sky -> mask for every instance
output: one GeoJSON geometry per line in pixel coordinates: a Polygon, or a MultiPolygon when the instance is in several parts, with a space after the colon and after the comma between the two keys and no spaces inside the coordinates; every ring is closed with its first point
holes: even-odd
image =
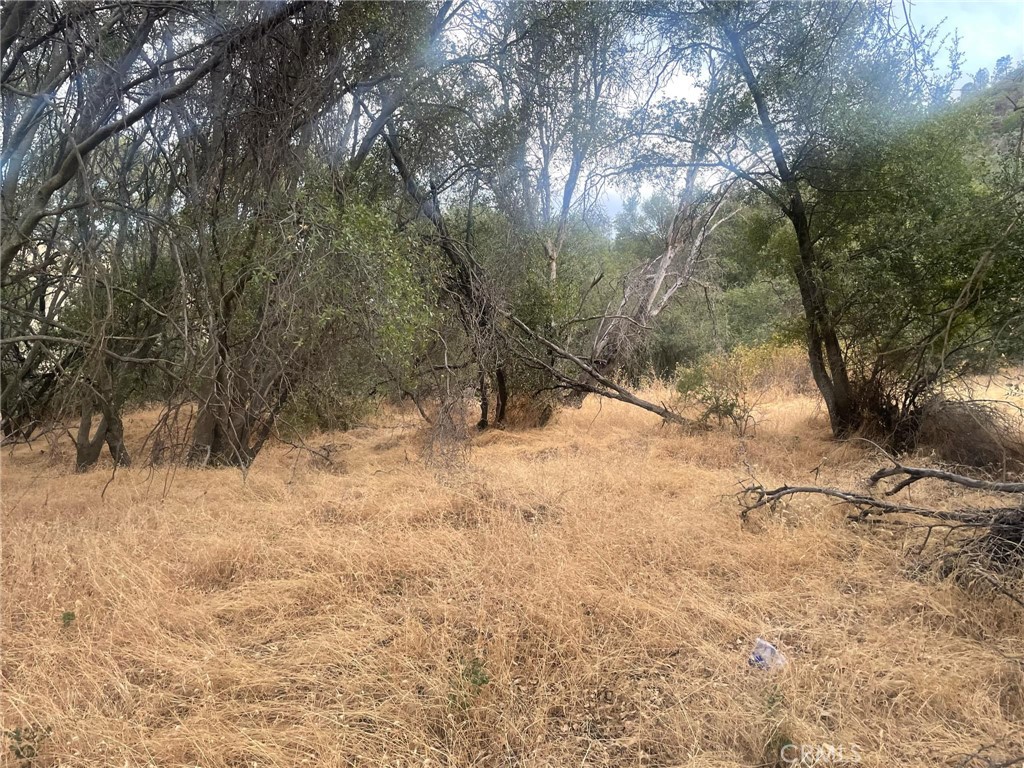
{"type": "Polygon", "coordinates": [[[1016,61],[1024,60],[1024,0],[916,0],[912,5],[912,17],[916,24],[932,27],[944,22],[943,28],[948,31],[957,30],[961,38],[961,51],[964,55],[963,71],[972,74],[982,67],[992,70],[998,57],[1009,55],[1016,61]]]}

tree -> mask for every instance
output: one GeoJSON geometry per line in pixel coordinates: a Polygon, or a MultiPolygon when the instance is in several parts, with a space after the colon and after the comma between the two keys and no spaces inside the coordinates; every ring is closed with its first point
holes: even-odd
{"type": "Polygon", "coordinates": [[[951,111],[954,72],[937,77],[937,36],[919,30],[889,2],[740,3],[525,3],[440,0],[434,3],[21,3],[2,11],[4,155],[0,390],[4,438],[29,440],[45,425],[77,420],[76,466],[92,467],[106,445],[117,463],[130,461],[120,425],[123,408],[144,399],[165,401],[156,455],[247,468],[285,419],[336,411],[331,401],[394,394],[441,400],[449,417],[456,397],[478,388],[481,427],[502,424],[513,395],[539,415],[591,393],[620,399],[679,422],[682,417],[623,386],[653,344],[665,373],[689,351],[731,344],[736,333],[763,339],[798,295],[810,363],[837,436],[867,425],[909,436],[920,408],[955,372],[978,369],[1018,347],[1020,269],[1010,255],[1020,246],[1021,121],[1019,77],[1003,62],[951,111]],[[601,193],[613,178],[660,192],[613,225],[602,212],[601,193]],[[691,321],[719,298],[706,331],[691,321]],[[768,284],[788,271],[796,286],[768,284]]]}
{"type": "Polygon", "coordinates": [[[233,12],[235,23],[188,50],[188,54],[151,61],[145,44],[153,37],[180,34],[190,17],[174,6],[116,3],[103,7],[63,6],[54,3],[7,6],[3,18],[5,66],[3,197],[9,203],[4,216],[13,224],[3,238],[0,276],[6,281],[11,265],[42,219],[58,214],[46,209],[52,197],[74,179],[91,152],[149,115],[160,106],[181,97],[218,67],[229,55],[251,41],[263,37],[310,4],[299,2],[281,6],[266,16],[258,4],[239,4],[233,12]],[[175,77],[172,85],[165,84],[170,72],[180,72],[191,63],[185,77],[175,77]],[[86,78],[73,79],[76,71],[86,71],[86,78]],[[24,201],[24,205],[14,208],[14,201],[24,201]]]}
{"type": "MultiPolygon", "coordinates": [[[[919,36],[912,26],[897,22],[888,3],[823,3],[808,5],[766,2],[729,5],[705,3],[673,5],[661,18],[662,29],[683,26],[721,71],[719,93],[726,92],[725,109],[715,109],[705,95],[705,112],[714,123],[706,149],[712,165],[745,182],[765,196],[788,219],[798,246],[791,264],[803,305],[809,363],[837,436],[848,435],[863,423],[864,405],[849,371],[848,348],[841,337],[835,297],[833,263],[822,243],[820,191],[845,184],[844,156],[855,143],[875,141],[886,128],[923,111],[949,93],[950,79],[934,77],[934,33],[919,36]]],[[[685,147],[704,140],[686,133],[672,137],[685,147]]]]}
{"type": "MultiPolygon", "coordinates": [[[[281,6],[270,12],[260,4],[238,4],[217,21],[218,30],[179,52],[170,42],[196,27],[193,12],[180,5],[49,3],[10,4],[3,9],[3,213],[5,221],[0,269],[5,298],[1,322],[5,347],[2,388],[4,434],[28,437],[53,399],[57,382],[72,375],[72,366],[88,358],[103,385],[84,396],[83,408],[91,412],[95,396],[104,412],[98,432],[109,442],[117,430],[115,383],[108,368],[111,359],[144,361],[110,348],[108,323],[93,324],[93,332],[71,328],[63,321],[77,297],[96,296],[100,286],[111,295],[126,289],[99,276],[113,274],[109,253],[98,247],[101,241],[114,244],[114,260],[128,230],[128,219],[115,213],[119,209],[131,219],[151,215],[145,194],[140,208],[134,208],[126,185],[141,160],[167,151],[173,137],[156,118],[207,78],[235,52],[268,35],[309,5],[301,2],[281,6]]],[[[90,418],[83,418],[83,466],[94,452],[90,418]]],[[[109,299],[94,305],[110,316],[114,305],[109,299]]],[[[117,345],[147,344],[143,338],[122,338],[117,345]]],[[[125,454],[112,443],[110,448],[121,458],[125,454]]]]}
{"type": "Polygon", "coordinates": [[[1013,123],[993,129],[991,105],[984,97],[934,116],[855,155],[848,155],[847,187],[820,192],[822,241],[835,265],[836,316],[842,338],[851,346],[847,356],[855,372],[862,404],[899,448],[913,446],[923,410],[938,389],[959,376],[989,369],[1001,355],[1019,355],[1022,323],[1021,287],[1024,283],[1024,267],[1018,255],[1024,247],[1021,223],[1024,212],[1013,123]]]}

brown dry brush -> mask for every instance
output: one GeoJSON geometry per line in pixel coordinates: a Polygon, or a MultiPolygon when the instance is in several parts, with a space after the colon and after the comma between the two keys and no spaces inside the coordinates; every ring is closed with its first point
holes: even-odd
{"type": "Polygon", "coordinates": [[[963,586],[986,583],[1003,596],[1024,607],[1024,482],[996,481],[965,476],[941,469],[904,466],[894,461],[893,466],[880,468],[867,479],[868,489],[876,488],[884,480],[896,481],[879,495],[819,486],[781,486],[770,490],[754,478],[743,484],[739,495],[742,507],[741,518],[745,521],[753,510],[774,506],[786,497],[802,494],[827,496],[854,507],[857,511],[846,518],[852,522],[913,529],[924,534],[916,549],[917,555],[932,554],[920,564],[925,568],[937,567],[940,578],[954,576],[963,586]],[[937,480],[965,489],[1011,498],[1010,503],[991,506],[963,506],[952,509],[932,509],[890,499],[918,482],[926,479],[937,480]],[[938,546],[930,551],[929,544],[938,546]]]}
{"type": "Polygon", "coordinates": [[[993,401],[979,399],[969,390],[961,397],[936,396],[923,406],[914,447],[932,450],[938,459],[949,464],[980,469],[1003,476],[1024,471],[1024,410],[1006,399],[993,401]]]}
{"type": "Polygon", "coordinates": [[[961,760],[956,764],[956,768],[1012,768],[1015,766],[1024,766],[1024,755],[1007,759],[996,758],[987,756],[984,753],[993,749],[995,745],[989,745],[981,747],[973,753],[961,755],[961,760]]]}

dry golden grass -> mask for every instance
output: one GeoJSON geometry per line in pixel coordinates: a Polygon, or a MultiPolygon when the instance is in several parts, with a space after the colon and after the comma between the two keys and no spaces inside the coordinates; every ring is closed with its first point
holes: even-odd
{"type": "MultiPolygon", "coordinates": [[[[781,741],[858,746],[864,766],[941,766],[984,745],[997,745],[994,754],[1024,754],[1024,613],[1005,600],[976,599],[951,583],[913,577],[913,559],[897,535],[845,526],[841,509],[810,499],[741,527],[733,494],[749,463],[764,482],[807,481],[853,486],[878,464],[867,446],[832,444],[821,413],[811,399],[793,398],[766,405],[755,437],[686,436],[634,408],[590,398],[581,410],[563,412],[545,429],[476,435],[466,465],[442,470],[420,460],[425,436],[411,414],[389,413],[374,425],[312,441],[335,443],[336,471],[312,465],[309,455],[277,445],[260,457],[250,473],[165,467],[72,475],[41,443],[3,456],[3,726],[52,728],[32,762],[17,761],[4,743],[6,764],[42,766],[742,766],[773,765],[781,741]],[[778,643],[791,663],[777,674],[752,670],[745,659],[757,635],[778,643]]],[[[140,413],[127,426],[137,445],[154,414],[140,413]]]]}

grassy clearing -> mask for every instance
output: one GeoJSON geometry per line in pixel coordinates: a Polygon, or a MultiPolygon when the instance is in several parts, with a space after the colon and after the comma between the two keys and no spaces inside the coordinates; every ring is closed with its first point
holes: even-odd
{"type": "MultiPolygon", "coordinates": [[[[236,471],[161,467],[71,476],[42,443],[3,456],[3,707],[6,736],[5,764],[41,766],[635,766],[774,766],[781,744],[857,745],[863,766],[939,766],[987,744],[1006,754],[1024,754],[1024,613],[1004,600],[972,599],[952,584],[917,578],[900,536],[841,525],[844,511],[813,499],[740,525],[733,493],[750,465],[764,482],[799,480],[853,486],[878,465],[867,445],[830,443],[824,418],[811,398],[789,397],[765,405],[755,437],[687,436],[632,408],[592,398],[543,429],[477,435],[466,465],[440,471],[419,459],[426,440],[413,414],[383,413],[375,425],[313,441],[335,443],[333,469],[283,445],[267,450],[245,479],[236,471]],[[749,669],[746,655],[758,635],[778,643],[792,662],[775,675],[749,669]],[[18,760],[27,743],[36,757],[18,760]]],[[[915,500],[951,504],[948,490],[920,488],[915,500]]],[[[127,425],[137,444],[154,415],[140,412],[127,425]]]]}

